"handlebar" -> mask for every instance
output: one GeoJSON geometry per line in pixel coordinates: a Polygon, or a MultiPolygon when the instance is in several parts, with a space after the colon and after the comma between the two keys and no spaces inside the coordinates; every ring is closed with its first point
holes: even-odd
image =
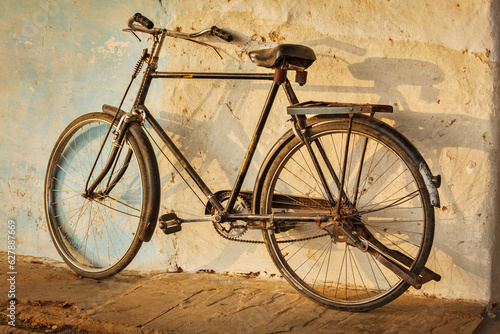
{"type": "Polygon", "coordinates": [[[163,32],[163,29],[154,28],[154,23],[146,17],[139,13],[137,13],[130,18],[129,19],[127,25],[133,31],[137,31],[154,35],[157,35],[163,32]]]}
{"type": "Polygon", "coordinates": [[[193,34],[188,34],[177,32],[169,31],[165,29],[154,28],[154,23],[146,17],[139,13],[137,13],[129,19],[127,24],[129,28],[133,31],[137,31],[154,35],[158,35],[164,32],[167,32],[167,35],[173,37],[186,39],[190,39],[200,37],[209,34],[218,37],[227,42],[231,42],[233,39],[232,35],[221,29],[215,26],[212,27],[193,34]]]}
{"type": "Polygon", "coordinates": [[[133,17],[134,21],[139,23],[148,29],[152,29],[154,27],[154,23],[146,17],[139,13],[136,13],[133,17]]]}
{"type": "Polygon", "coordinates": [[[214,25],[211,29],[211,31],[212,35],[216,36],[222,39],[227,42],[231,42],[233,39],[232,35],[215,26],[214,25]]]}

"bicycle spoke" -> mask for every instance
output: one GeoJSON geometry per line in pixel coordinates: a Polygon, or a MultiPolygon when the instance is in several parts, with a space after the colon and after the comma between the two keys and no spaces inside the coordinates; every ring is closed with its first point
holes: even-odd
{"type": "Polygon", "coordinates": [[[321,183],[314,175],[311,168],[307,162],[301,150],[299,150],[300,155],[301,153],[302,158],[307,166],[309,171],[309,176],[310,174],[313,178],[316,184],[321,191],[321,196],[324,196],[326,199],[326,196],[322,189],[323,189],[323,185],[322,187],[321,183]]]}
{"type": "MultiPolygon", "coordinates": [[[[304,197],[308,197],[307,194],[306,194],[302,192],[292,185],[281,179],[278,180],[284,183],[288,186],[294,190],[300,195],[304,197]]],[[[285,194],[278,191],[275,193],[280,194],[281,194],[293,200],[294,202],[303,204],[300,202],[285,194]]],[[[325,209],[327,209],[330,207],[326,207],[322,205],[318,202],[311,198],[309,199],[311,199],[320,206],[325,209]]],[[[308,206],[310,209],[315,211],[318,209],[308,206]]]]}
{"type": "Polygon", "coordinates": [[[314,192],[318,194],[319,196],[323,197],[324,195],[325,194],[321,193],[314,188],[309,184],[289,170],[287,168],[286,170],[292,175],[299,181],[314,192]]]}
{"type": "MultiPolygon", "coordinates": [[[[403,281],[389,269],[379,264],[373,256],[351,245],[349,237],[339,227],[342,223],[355,234],[364,239],[375,249],[380,246],[380,253],[389,252],[388,256],[402,254],[416,260],[427,233],[425,227],[427,223],[422,195],[426,190],[420,187],[410,168],[410,164],[378,138],[360,133],[356,121],[353,125],[349,146],[347,142],[348,118],[341,124],[334,122],[311,128],[309,142],[316,142],[315,150],[321,154],[321,169],[327,168],[326,182],[331,189],[339,188],[334,178],[338,175],[343,176],[343,197],[337,219],[329,222],[301,224],[293,223],[278,224],[279,229],[263,233],[272,237],[267,240],[273,245],[268,249],[276,259],[275,263],[299,291],[305,291],[318,302],[349,309],[368,309],[381,300],[389,300],[391,294],[400,294],[406,286],[402,286],[403,281]],[[322,130],[331,128],[340,130],[322,130]]],[[[336,207],[316,206],[329,201],[321,185],[320,179],[303,153],[304,145],[297,140],[295,146],[289,145],[269,168],[270,190],[261,201],[267,205],[264,212],[297,213],[297,209],[335,217],[336,207]],[[282,196],[275,202],[271,200],[271,196],[282,196]]]]}
{"type": "Polygon", "coordinates": [[[403,198],[398,199],[392,202],[388,205],[384,207],[379,208],[370,210],[359,211],[358,214],[361,215],[367,214],[369,213],[373,213],[391,208],[400,204],[403,203],[407,202],[412,199],[418,196],[419,191],[414,191],[413,193],[409,194],[403,198]]]}
{"type": "MultiPolygon", "coordinates": [[[[319,276],[327,258],[327,256],[325,256],[322,262],[315,279],[312,285],[313,289],[317,281],[319,276]]],[[[329,250],[328,254],[331,254],[331,249],[333,244],[334,243],[330,241],[328,249],[329,250]]],[[[327,248],[325,248],[325,251],[323,253],[327,251],[327,248]]],[[[322,256],[321,254],[320,259],[322,256]]]]}
{"type": "MultiPolygon", "coordinates": [[[[306,240],[306,243],[302,244],[295,252],[292,256],[291,256],[286,255],[285,258],[286,256],[288,261],[289,260],[292,258],[302,250],[307,244],[313,240],[315,240],[311,238],[312,235],[317,233],[317,231],[314,231],[310,234],[305,236],[306,240]]],[[[289,243],[281,249],[283,250],[283,251],[292,246],[293,245],[294,245],[293,243],[289,243]]]]}
{"type": "MultiPolygon", "coordinates": [[[[336,288],[335,293],[335,297],[337,297],[337,295],[340,285],[342,273],[342,269],[344,266],[345,261],[346,263],[347,251],[347,243],[345,246],[344,252],[342,257],[342,261],[340,265],[339,276],[338,276],[336,288]]],[[[346,291],[346,296],[347,294],[347,289],[346,291]]],[[[347,278],[346,277],[346,281],[347,283],[347,278]]],[[[346,285],[346,290],[347,288],[347,284],[346,285]]],[[[347,273],[347,270],[346,271],[347,273]]]]}
{"type": "MultiPolygon", "coordinates": [[[[303,261],[298,267],[294,268],[295,271],[299,270],[303,265],[309,261],[324,247],[329,243],[331,242],[331,240],[327,240],[318,250],[303,261]]],[[[306,275],[301,278],[304,279],[305,279],[313,268],[313,265],[309,271],[308,271],[306,275]]],[[[294,256],[290,257],[287,259],[289,260],[294,256]]],[[[294,254],[295,256],[300,249],[294,254]]]]}
{"type": "Polygon", "coordinates": [[[106,195],[102,193],[106,180],[100,183],[90,198],[83,197],[91,168],[95,165],[94,175],[90,179],[91,183],[105,166],[112,146],[112,141],[104,138],[110,126],[108,115],[88,115],[82,116],[83,121],[74,127],[69,127],[65,135],[60,141],[60,145],[52,163],[51,181],[48,192],[50,199],[49,220],[56,245],[61,251],[66,261],[80,272],[98,276],[111,269],[124,258],[138,238],[137,227],[142,215],[143,180],[136,147],[125,136],[129,159],[123,154],[116,159],[117,169],[107,175],[114,181],[111,193],[106,195]],[[96,159],[100,150],[102,155],[96,159]]]}
{"type": "MultiPolygon", "coordinates": [[[[120,210],[114,208],[101,202],[96,202],[94,203],[98,203],[98,204],[108,208],[112,210],[132,217],[141,218],[140,216],[127,213],[127,212],[120,210]]],[[[117,202],[119,202],[118,200],[117,202]]]]}

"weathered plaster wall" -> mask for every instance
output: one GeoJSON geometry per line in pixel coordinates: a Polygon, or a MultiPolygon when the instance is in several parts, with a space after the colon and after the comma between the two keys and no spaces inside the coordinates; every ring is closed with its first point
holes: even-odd
{"type": "MultiPolygon", "coordinates": [[[[138,11],[152,10],[162,14],[161,5],[156,1],[70,1],[66,0],[40,1],[3,1],[0,13],[0,30],[3,37],[0,49],[0,87],[3,110],[1,114],[0,181],[0,195],[2,199],[1,222],[13,219],[17,221],[18,252],[58,258],[58,254],[51,243],[44,216],[43,203],[43,183],[46,165],[56,139],[69,122],[79,115],[100,109],[103,100],[118,102],[131,68],[136,61],[136,54],[141,52],[141,46],[121,32],[128,16],[138,11]]],[[[1,223],[2,231],[6,231],[6,223],[1,223]]],[[[0,249],[6,249],[7,244],[3,243],[0,249]]],[[[163,20],[168,20],[168,15],[162,15],[163,20]]]]}
{"type": "MultiPolygon", "coordinates": [[[[493,240],[491,278],[491,295],[490,300],[499,304],[500,300],[500,224],[498,224],[498,218],[500,214],[500,206],[498,206],[500,194],[497,190],[496,194],[495,209],[495,219],[490,229],[493,240]]],[[[493,151],[493,166],[498,165],[499,161],[498,150],[498,145],[500,141],[500,118],[498,117],[500,109],[500,67],[496,62],[493,68],[494,91],[493,98],[493,110],[492,125],[496,140],[496,150],[493,151]]],[[[500,2],[493,0],[491,8],[491,16],[494,20],[494,24],[492,36],[493,38],[495,50],[500,50],[500,27],[497,19],[500,15],[500,2]]],[[[500,174],[497,168],[492,168],[493,172],[493,176],[496,180],[496,188],[498,191],[500,184],[500,174]]]]}
{"type": "MultiPolygon", "coordinates": [[[[283,42],[305,44],[314,48],[319,60],[310,68],[308,85],[296,89],[299,99],[392,104],[396,112],[383,118],[407,136],[423,154],[434,173],[443,175],[443,184],[440,190],[442,206],[436,213],[436,238],[429,266],[444,276],[441,282],[427,284],[421,292],[448,298],[462,298],[488,301],[493,294],[498,301],[498,269],[499,254],[497,217],[498,179],[496,168],[498,149],[498,28],[491,19],[499,10],[487,0],[443,1],[361,1],[238,1],[165,1],[77,2],[62,0],[34,3],[26,1],[6,1],[0,16],[0,28],[7,37],[0,51],[2,101],[5,110],[2,114],[0,181],[2,220],[15,219],[18,223],[18,252],[57,258],[45,225],[42,197],[45,166],[55,139],[70,120],[105,103],[117,104],[135,61],[144,45],[120,31],[129,16],[138,11],[169,28],[192,31],[215,25],[228,29],[236,37],[232,44],[210,39],[222,51],[222,62],[211,50],[183,41],[168,41],[161,67],[170,70],[261,71],[250,62],[246,53],[253,49],[271,47],[283,42]]],[[[156,114],[196,168],[214,190],[231,188],[267,93],[268,84],[224,81],[185,82],[173,80],[155,86],[156,96],[147,103],[156,114]]],[[[131,268],[175,270],[178,266],[189,271],[208,269],[218,271],[276,273],[264,246],[231,243],[219,238],[209,223],[183,227],[183,232],[166,238],[160,231],[142,250],[131,268]]],[[[160,158],[163,185],[162,206],[164,210],[174,209],[182,217],[198,217],[204,208],[165,160],[160,158]]],[[[281,93],[260,147],[252,164],[249,177],[254,176],[267,151],[288,126],[284,108],[286,99],[281,93]]],[[[259,232],[245,235],[258,240],[259,232]]],[[[253,182],[246,182],[245,189],[252,189],[253,182]]]]}

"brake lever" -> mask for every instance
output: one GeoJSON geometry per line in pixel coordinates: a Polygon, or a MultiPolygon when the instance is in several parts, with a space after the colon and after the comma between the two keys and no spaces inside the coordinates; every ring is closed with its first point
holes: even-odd
{"type": "Polygon", "coordinates": [[[186,38],[184,39],[201,45],[202,45],[211,49],[219,56],[221,60],[223,59],[222,55],[219,52],[215,47],[207,43],[199,41],[194,40],[190,38],[186,38]]]}
{"type": "Polygon", "coordinates": [[[122,31],[127,32],[129,32],[133,34],[139,41],[140,42],[142,42],[138,35],[131,29],[129,28],[125,29],[122,29],[122,31]]]}
{"type": "Polygon", "coordinates": [[[187,34],[170,31],[168,31],[168,36],[176,38],[185,40],[202,45],[211,49],[219,56],[221,60],[223,59],[222,55],[219,52],[215,47],[207,43],[200,41],[195,40],[191,37],[197,37],[201,36],[210,32],[210,28],[205,30],[199,33],[189,35],[187,34]]]}

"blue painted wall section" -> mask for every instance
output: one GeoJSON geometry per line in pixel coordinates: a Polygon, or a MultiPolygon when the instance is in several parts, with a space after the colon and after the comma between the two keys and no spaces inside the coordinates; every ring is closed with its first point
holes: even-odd
{"type": "MultiPolygon", "coordinates": [[[[121,31],[126,25],[127,19],[136,12],[141,12],[165,24],[170,19],[165,10],[170,6],[164,1],[81,1],[55,0],[47,1],[3,1],[0,13],[0,30],[3,41],[0,50],[0,84],[2,111],[0,115],[1,128],[0,135],[0,197],[2,201],[0,216],[0,233],[5,234],[8,218],[17,221],[17,253],[47,256],[58,258],[47,231],[43,206],[43,184],[46,165],[52,148],[62,130],[76,117],[91,111],[99,111],[103,103],[118,104],[134,66],[147,42],[140,43],[131,35],[121,31]]],[[[6,250],[8,243],[0,243],[0,250],[6,250]]]]}

